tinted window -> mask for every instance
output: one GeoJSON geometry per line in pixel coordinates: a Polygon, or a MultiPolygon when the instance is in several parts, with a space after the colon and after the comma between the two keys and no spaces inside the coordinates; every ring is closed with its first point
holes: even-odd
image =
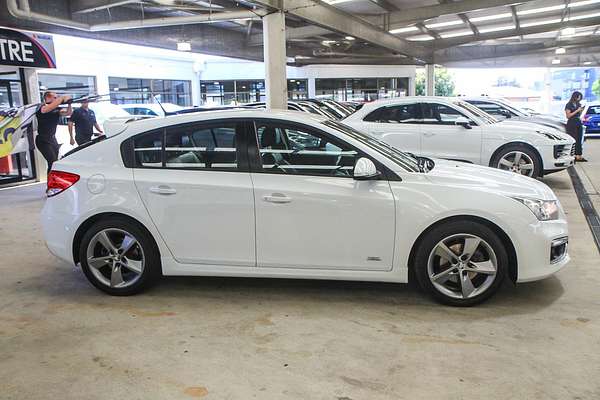
{"type": "Polygon", "coordinates": [[[517,115],[512,113],[507,109],[500,105],[493,103],[484,102],[480,101],[469,101],[469,103],[474,105],[483,111],[493,115],[498,116],[505,119],[508,115],[517,115]]]}
{"type": "Polygon", "coordinates": [[[331,138],[324,134],[313,130],[275,124],[257,124],[257,135],[259,146],[259,150],[263,171],[271,173],[336,176],[341,177],[352,177],[353,170],[357,152],[349,146],[331,138]]]}
{"type": "Polygon", "coordinates": [[[420,111],[419,104],[402,104],[404,105],[382,107],[372,112],[365,117],[364,121],[370,122],[389,123],[420,123],[420,111]]]}
{"type": "Polygon", "coordinates": [[[238,168],[236,141],[236,123],[224,123],[216,125],[193,125],[174,127],[167,130],[165,150],[165,161],[167,167],[172,168],[215,169],[227,170],[238,168]]]}
{"type": "Polygon", "coordinates": [[[161,158],[163,138],[163,130],[147,133],[134,138],[134,151],[135,167],[145,167],[158,168],[162,167],[162,162],[161,158]]]}
{"type": "Polygon", "coordinates": [[[423,123],[427,124],[450,125],[454,125],[457,118],[462,117],[467,117],[455,109],[451,107],[442,104],[430,103],[424,103],[423,106],[423,123]]]}
{"type": "Polygon", "coordinates": [[[587,111],[587,115],[593,115],[600,114],[600,106],[590,106],[587,111]]]}

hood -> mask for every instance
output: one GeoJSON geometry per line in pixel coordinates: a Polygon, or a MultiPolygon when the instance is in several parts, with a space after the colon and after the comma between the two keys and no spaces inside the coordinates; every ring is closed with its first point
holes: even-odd
{"type": "Polygon", "coordinates": [[[435,165],[433,169],[426,174],[427,179],[433,183],[455,187],[461,187],[488,192],[493,192],[501,195],[513,197],[523,197],[547,200],[551,200],[556,199],[556,196],[550,188],[545,184],[535,179],[531,178],[515,173],[473,164],[437,159],[433,159],[435,165]]]}
{"type": "Polygon", "coordinates": [[[508,119],[492,125],[496,129],[508,130],[531,133],[534,132],[545,133],[549,133],[560,138],[562,140],[570,140],[571,137],[562,129],[556,126],[541,122],[537,122],[529,118],[520,118],[516,117],[514,118],[508,119]]]}

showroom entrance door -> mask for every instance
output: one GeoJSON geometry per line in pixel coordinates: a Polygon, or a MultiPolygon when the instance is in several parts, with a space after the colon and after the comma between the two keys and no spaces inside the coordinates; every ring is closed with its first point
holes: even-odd
{"type": "MultiPolygon", "coordinates": [[[[33,138],[33,133],[31,130],[17,145],[17,151],[4,157],[0,157],[0,186],[16,183],[23,181],[35,179],[36,175],[34,159],[34,151],[31,145],[33,138]]],[[[12,71],[0,72],[0,109],[24,106],[23,81],[22,83],[23,72],[22,69],[12,71]]]]}

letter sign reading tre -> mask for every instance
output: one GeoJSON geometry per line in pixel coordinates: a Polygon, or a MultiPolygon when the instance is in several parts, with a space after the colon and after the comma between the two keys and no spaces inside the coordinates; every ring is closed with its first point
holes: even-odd
{"type": "Polygon", "coordinates": [[[53,42],[52,37],[48,35],[25,32],[4,28],[0,28],[0,65],[4,65],[24,67],[47,68],[56,68],[53,42]]]}

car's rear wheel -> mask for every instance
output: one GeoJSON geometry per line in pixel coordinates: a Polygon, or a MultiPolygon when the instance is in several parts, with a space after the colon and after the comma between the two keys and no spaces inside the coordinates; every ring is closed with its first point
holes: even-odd
{"type": "Polygon", "coordinates": [[[142,291],[160,275],[160,258],[158,250],[151,236],[137,224],[123,218],[112,218],[99,221],[92,225],[84,235],[82,239],[79,251],[82,269],[89,281],[97,288],[111,295],[131,295],[142,291]]]}
{"type": "Polygon", "coordinates": [[[497,291],[503,280],[508,266],[508,256],[505,246],[496,233],[483,224],[472,221],[452,221],[431,229],[421,241],[417,250],[415,260],[415,272],[420,285],[425,290],[437,300],[445,304],[456,306],[471,306],[485,301],[497,291]]]}
{"type": "Polygon", "coordinates": [[[513,144],[505,147],[496,153],[490,163],[492,167],[517,173],[534,178],[541,176],[542,168],[541,162],[535,152],[528,147],[520,144],[513,144]]]}

